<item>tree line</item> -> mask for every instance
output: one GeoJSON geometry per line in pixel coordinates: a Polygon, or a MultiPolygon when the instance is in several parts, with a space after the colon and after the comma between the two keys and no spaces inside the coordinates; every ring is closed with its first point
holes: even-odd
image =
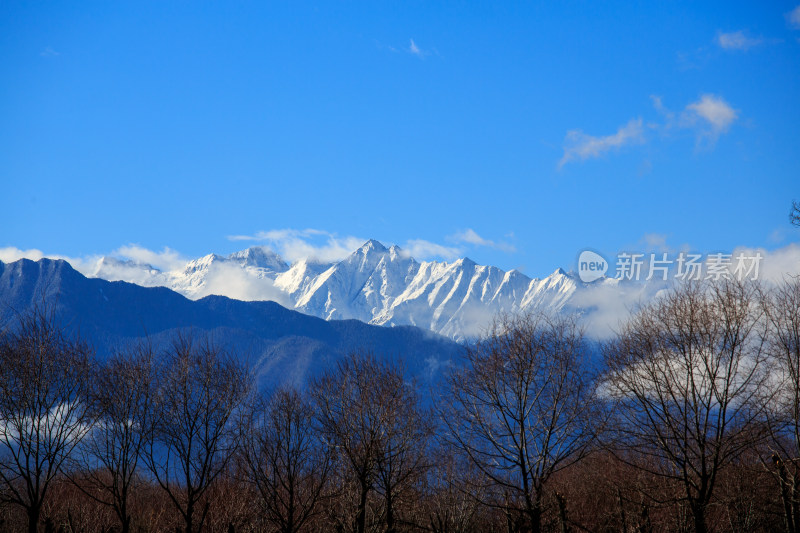
{"type": "Polygon", "coordinates": [[[59,327],[52,311],[43,307],[19,317],[18,323],[0,334],[0,531],[138,532],[149,531],[406,532],[645,532],[800,531],[800,279],[790,279],[772,288],[727,280],[681,285],[633,313],[612,339],[598,345],[585,338],[578,316],[541,314],[499,315],[483,337],[464,348],[464,359],[446,368],[443,379],[425,396],[400,363],[368,353],[352,353],[302,386],[259,391],[242,359],[205,338],[178,333],[164,350],[140,341],[99,362],[89,345],[59,327]]]}

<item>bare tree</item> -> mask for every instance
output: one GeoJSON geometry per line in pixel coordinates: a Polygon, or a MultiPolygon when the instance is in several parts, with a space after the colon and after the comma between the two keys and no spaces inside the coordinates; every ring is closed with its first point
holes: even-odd
{"type": "Polygon", "coordinates": [[[380,437],[382,433],[380,405],[381,401],[377,389],[371,386],[374,373],[367,366],[378,367],[374,358],[366,360],[354,354],[339,363],[337,369],[326,373],[311,385],[312,394],[318,407],[320,429],[324,436],[337,451],[339,460],[346,470],[344,475],[352,480],[357,487],[357,506],[353,527],[355,533],[365,533],[367,521],[367,499],[374,486],[377,458],[380,452],[380,437]]]}
{"type": "Polygon", "coordinates": [[[500,316],[488,334],[473,347],[468,349],[466,366],[450,375],[450,396],[443,400],[452,404],[442,406],[442,419],[448,430],[447,437],[452,445],[463,452],[481,473],[484,485],[476,491],[487,505],[501,508],[513,523],[522,523],[525,530],[536,532],[541,530],[545,485],[553,474],[580,459],[595,436],[594,422],[598,420],[599,413],[586,343],[574,317],[552,317],[540,313],[520,316],[500,316]]]}
{"type": "Polygon", "coordinates": [[[473,479],[481,474],[460,454],[454,454],[451,448],[447,445],[433,449],[431,459],[432,465],[428,473],[425,493],[424,506],[427,516],[427,529],[433,533],[465,533],[491,529],[481,515],[481,511],[487,509],[479,503],[480,495],[469,489],[481,485],[473,479]]]}
{"type": "Polygon", "coordinates": [[[346,480],[356,485],[356,509],[353,529],[358,533],[363,533],[367,528],[368,497],[377,490],[383,498],[383,517],[388,531],[393,531],[400,521],[397,515],[398,503],[413,476],[421,472],[426,438],[430,431],[420,407],[414,384],[406,381],[400,368],[377,360],[373,354],[352,354],[340,362],[335,370],[326,373],[312,383],[312,393],[319,410],[319,425],[323,435],[336,449],[344,466],[346,480]]]}
{"type": "Polygon", "coordinates": [[[188,335],[180,335],[174,339],[171,347],[164,355],[165,360],[153,407],[153,427],[144,458],[156,480],[182,517],[186,533],[202,530],[210,505],[205,496],[210,486],[225,470],[238,445],[239,430],[237,426],[237,417],[250,390],[250,376],[244,365],[227,352],[206,339],[199,341],[188,335]]]}
{"type": "Polygon", "coordinates": [[[153,349],[148,341],[132,346],[129,350],[116,354],[97,370],[93,384],[95,417],[97,421],[80,448],[81,470],[78,476],[73,478],[77,486],[92,499],[111,508],[119,519],[122,533],[128,533],[131,529],[130,499],[137,484],[142,458],[152,430],[153,403],[155,382],[153,349]]]}
{"type": "Polygon", "coordinates": [[[674,485],[676,492],[673,501],[687,504],[690,522],[698,533],[708,531],[708,512],[720,474],[763,436],[762,419],[764,400],[761,396],[768,375],[763,346],[763,322],[756,289],[752,284],[723,281],[711,284],[687,284],[644,307],[625,325],[618,339],[607,346],[605,352],[608,372],[604,388],[615,404],[616,447],[624,451],[617,457],[674,485]]]}
{"type": "Polygon", "coordinates": [[[88,406],[89,381],[93,352],[86,343],[78,339],[71,339],[56,322],[54,312],[43,307],[19,317],[19,325],[14,329],[0,334],[0,499],[21,506],[26,511],[29,533],[37,530],[43,505],[54,480],[86,432],[91,422],[88,406]]]}
{"type": "Polygon", "coordinates": [[[269,400],[261,398],[256,402],[247,424],[242,426],[244,431],[241,454],[247,479],[257,490],[266,520],[283,533],[293,533],[301,530],[312,521],[320,511],[319,503],[325,498],[329,472],[332,464],[331,450],[319,436],[314,425],[316,420],[314,406],[295,389],[278,390],[269,400]]]}
{"type": "Polygon", "coordinates": [[[771,327],[768,342],[769,352],[777,364],[777,371],[772,375],[781,392],[776,396],[773,408],[768,411],[771,422],[769,426],[772,432],[771,446],[773,450],[771,470],[775,475],[779,485],[786,529],[790,533],[800,533],[800,278],[792,278],[777,286],[764,298],[765,308],[771,327]]]}
{"type": "Polygon", "coordinates": [[[387,533],[394,533],[400,525],[407,525],[414,520],[403,519],[403,510],[414,507],[415,489],[418,483],[425,475],[428,464],[428,444],[434,428],[431,414],[422,408],[415,384],[405,381],[401,368],[387,368],[388,372],[377,375],[375,385],[381,389],[385,415],[383,433],[381,440],[380,452],[377,458],[377,479],[376,488],[384,503],[384,518],[387,533]]]}
{"type": "Polygon", "coordinates": [[[791,224],[795,226],[800,226],[800,202],[796,201],[792,201],[792,207],[789,214],[789,219],[791,224]]]}

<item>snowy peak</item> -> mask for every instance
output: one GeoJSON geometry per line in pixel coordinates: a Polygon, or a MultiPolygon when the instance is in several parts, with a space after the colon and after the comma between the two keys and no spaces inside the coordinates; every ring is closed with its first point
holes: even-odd
{"type": "Polygon", "coordinates": [[[373,239],[370,239],[361,246],[356,252],[365,255],[372,252],[380,253],[384,253],[388,251],[384,245],[378,241],[373,239]]]}
{"type": "Polygon", "coordinates": [[[468,268],[473,268],[477,266],[477,265],[478,264],[468,257],[464,257],[454,262],[454,265],[458,265],[459,267],[468,268]]]}
{"type": "Polygon", "coordinates": [[[619,293],[615,280],[601,279],[588,284],[559,268],[543,279],[532,279],[516,270],[505,271],[493,266],[480,265],[468,257],[449,262],[431,261],[418,262],[395,244],[388,248],[377,240],[369,240],[340,261],[330,264],[302,258],[289,266],[277,253],[263,246],[256,246],[225,256],[212,254],[190,261],[182,268],[164,272],[147,265],[107,258],[99,262],[94,276],[110,280],[125,280],[145,286],[167,286],[194,300],[213,293],[245,300],[271,299],[302,312],[325,319],[355,319],[377,325],[413,325],[429,329],[455,339],[469,338],[481,333],[496,313],[544,309],[554,311],[596,309],[619,293]]]}
{"type": "Polygon", "coordinates": [[[250,267],[268,269],[278,272],[283,272],[289,269],[289,266],[279,255],[268,248],[261,246],[255,246],[245,250],[233,253],[228,256],[229,260],[234,261],[246,267],[250,267]]]}
{"type": "Polygon", "coordinates": [[[132,260],[122,260],[111,257],[102,257],[95,265],[93,271],[87,273],[89,276],[104,279],[110,281],[128,281],[143,286],[169,286],[163,273],[158,269],[150,264],[142,263],[132,260]]]}
{"type": "Polygon", "coordinates": [[[150,272],[158,272],[158,269],[149,264],[137,262],[132,260],[123,260],[112,257],[103,257],[97,261],[93,275],[93,276],[102,278],[106,274],[122,269],[135,269],[150,272]]]}
{"type": "Polygon", "coordinates": [[[212,253],[197,259],[189,261],[183,271],[187,274],[191,274],[200,270],[208,269],[213,264],[216,262],[221,262],[226,260],[225,258],[216,254],[212,253]]]}
{"type": "Polygon", "coordinates": [[[357,266],[360,271],[363,271],[374,268],[389,252],[385,246],[376,240],[369,240],[359,248],[338,264],[357,266]]]}

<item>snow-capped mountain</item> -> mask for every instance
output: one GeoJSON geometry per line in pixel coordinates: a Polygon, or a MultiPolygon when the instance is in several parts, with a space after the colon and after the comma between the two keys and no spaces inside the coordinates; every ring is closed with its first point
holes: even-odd
{"type": "Polygon", "coordinates": [[[594,327],[615,327],[620,314],[624,314],[641,299],[646,299],[661,287],[654,284],[621,285],[617,280],[604,278],[591,283],[582,283],[576,275],[558,269],[543,279],[532,279],[515,270],[505,271],[495,267],[479,265],[466,257],[453,262],[417,261],[397,246],[386,247],[378,241],[370,240],[340,262],[330,263],[301,260],[289,265],[279,255],[264,247],[254,247],[226,256],[212,254],[188,262],[183,269],[162,272],[150,265],[104,257],[90,275],[111,281],[122,280],[145,286],[165,286],[194,299],[213,294],[245,300],[272,300],[304,313],[326,319],[356,319],[370,324],[419,326],[458,340],[475,336],[483,332],[498,312],[514,312],[541,309],[555,311],[574,310],[594,317],[594,327]]]}
{"type": "MultiPolygon", "coordinates": [[[[414,327],[385,328],[354,321],[327,321],[285,308],[273,302],[254,301],[245,302],[214,295],[193,301],[167,288],[145,288],[135,284],[86,277],[62,260],[41,259],[37,261],[23,259],[10,263],[0,262],[0,332],[14,325],[22,314],[41,308],[43,304],[69,336],[78,335],[91,346],[102,361],[121,348],[146,339],[158,358],[170,345],[176,333],[181,332],[208,338],[245,362],[266,390],[286,384],[303,385],[312,377],[353,351],[372,352],[388,359],[402,357],[408,377],[418,381],[422,394],[442,376],[439,370],[445,368],[458,357],[462,347],[448,339],[414,327]]],[[[104,268],[114,267],[114,262],[107,261],[104,268]]]]}

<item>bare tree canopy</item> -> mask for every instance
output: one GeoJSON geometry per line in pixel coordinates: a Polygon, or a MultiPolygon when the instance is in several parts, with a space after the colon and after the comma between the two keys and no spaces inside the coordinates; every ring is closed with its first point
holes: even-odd
{"type": "Polygon", "coordinates": [[[155,378],[155,354],[151,344],[144,341],[116,354],[98,368],[94,375],[93,392],[93,405],[95,424],[80,447],[81,470],[75,479],[76,485],[96,501],[113,509],[119,520],[122,533],[128,533],[131,529],[130,498],[136,485],[145,448],[152,431],[155,378]]]}
{"type": "Polygon", "coordinates": [[[776,364],[773,379],[778,382],[780,391],[774,401],[775,408],[768,411],[771,420],[769,426],[772,436],[770,444],[773,454],[770,459],[779,485],[787,531],[794,533],[800,532],[800,278],[793,278],[772,289],[764,300],[765,310],[771,326],[768,338],[768,349],[776,364]]]}
{"type": "Polygon", "coordinates": [[[232,355],[207,339],[198,340],[189,335],[178,335],[165,354],[155,401],[153,419],[154,426],[145,458],[150,470],[183,519],[186,533],[202,531],[210,504],[204,498],[210,486],[225,470],[238,445],[239,430],[237,418],[250,390],[250,376],[245,366],[232,355]]]}
{"type": "Polygon", "coordinates": [[[463,360],[450,366],[430,410],[401,364],[379,354],[355,352],[320,373],[306,388],[285,388],[273,393],[251,394],[251,376],[245,363],[207,338],[179,334],[161,351],[145,343],[132,345],[100,363],[86,344],[67,335],[47,311],[24,315],[14,328],[0,332],[0,531],[169,532],[182,531],[367,533],[507,531],[513,533],[556,531],[800,532],[800,278],[788,278],[773,286],[727,280],[682,284],[637,310],[614,338],[601,346],[584,338],[577,316],[539,314],[498,316],[486,336],[465,347],[463,360]]]}
{"type": "Polygon", "coordinates": [[[448,429],[447,437],[455,448],[463,451],[484,476],[485,484],[478,492],[485,503],[503,508],[514,521],[523,523],[526,530],[540,532],[545,485],[553,474],[580,458],[594,438],[599,411],[587,347],[575,317],[532,315],[499,317],[489,333],[467,352],[467,366],[450,375],[450,404],[442,407],[443,422],[448,429]]]}
{"type": "Polygon", "coordinates": [[[419,400],[414,384],[406,381],[401,368],[376,359],[373,354],[351,354],[337,365],[336,369],[326,372],[312,384],[312,393],[319,410],[319,425],[323,435],[338,450],[343,484],[354,488],[355,512],[352,524],[341,525],[360,533],[367,530],[368,497],[374,492],[379,491],[383,498],[382,515],[387,531],[393,531],[400,521],[397,512],[404,493],[414,476],[422,475],[426,438],[430,435],[430,426],[419,406],[419,400]]]}
{"type": "Polygon", "coordinates": [[[295,389],[281,389],[268,399],[262,397],[255,403],[247,423],[242,426],[243,431],[241,455],[247,479],[257,489],[266,522],[282,533],[293,533],[301,530],[316,517],[320,510],[320,503],[326,496],[328,477],[332,464],[331,449],[321,438],[315,427],[316,415],[313,405],[295,389]]]}
{"type": "Polygon", "coordinates": [[[793,201],[791,210],[789,214],[789,219],[791,224],[795,226],[800,226],[800,202],[796,201],[793,201]]]}
{"type": "Polygon", "coordinates": [[[43,504],[53,481],[91,425],[88,403],[90,376],[93,354],[89,346],[80,340],[71,340],[62,328],[57,325],[52,309],[38,308],[20,318],[16,329],[0,333],[0,485],[0,499],[24,507],[28,520],[28,531],[36,532],[43,504]]]}
{"type": "Polygon", "coordinates": [[[608,372],[604,385],[606,392],[615,402],[615,446],[628,452],[634,466],[671,481],[676,487],[675,500],[687,503],[695,532],[702,533],[708,530],[707,512],[721,471],[752,447],[763,434],[762,418],[768,368],[763,346],[764,324],[757,288],[751,284],[726,281],[712,284],[687,284],[660,298],[636,313],[624,327],[618,339],[606,346],[605,355],[608,372]]]}

